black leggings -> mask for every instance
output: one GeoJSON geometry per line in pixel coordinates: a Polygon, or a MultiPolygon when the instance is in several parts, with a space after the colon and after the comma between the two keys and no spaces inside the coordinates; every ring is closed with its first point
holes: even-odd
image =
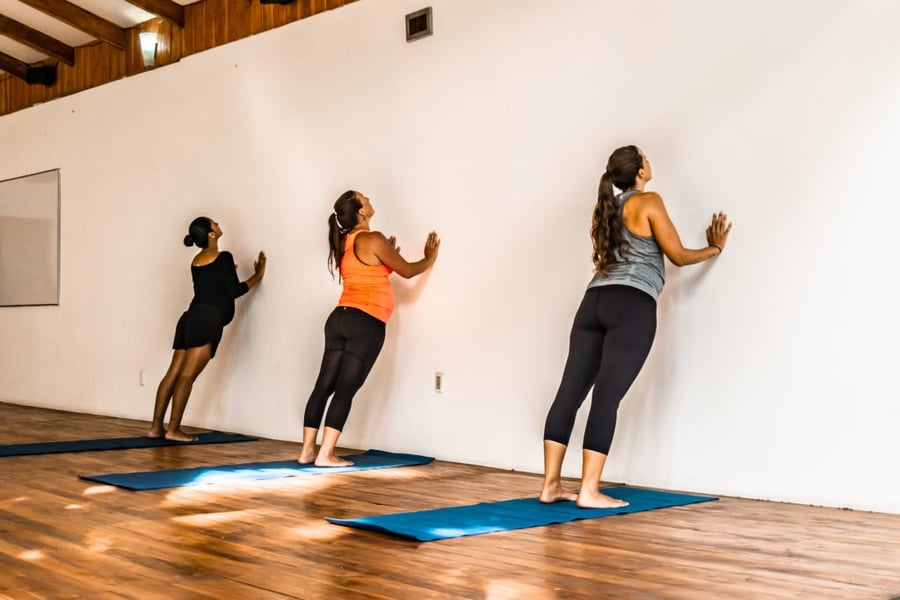
{"type": "Polygon", "coordinates": [[[633,287],[617,285],[589,288],[576,314],[570,337],[569,352],[560,386],[545,423],[544,439],[567,445],[571,434],[577,412],[593,384],[593,394],[583,442],[584,449],[608,455],[612,442],[619,403],[635,380],[649,353],[656,332],[656,303],[651,296],[633,287]]]}
{"type": "Polygon", "coordinates": [[[333,394],[325,421],[326,427],[342,430],[347,419],[354,395],[361,388],[382,348],[385,337],[385,323],[358,309],[338,306],[329,316],[325,325],[325,349],[318,377],[305,409],[304,426],[319,429],[328,399],[333,394]]]}

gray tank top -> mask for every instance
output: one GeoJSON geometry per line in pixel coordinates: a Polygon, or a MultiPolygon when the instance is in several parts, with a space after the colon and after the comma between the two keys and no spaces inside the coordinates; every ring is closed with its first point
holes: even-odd
{"type": "MultiPolygon", "coordinates": [[[[595,273],[587,288],[609,285],[624,285],[636,288],[646,293],[657,300],[664,283],[664,267],[663,254],[654,237],[639,236],[630,232],[627,227],[623,227],[625,237],[629,243],[629,248],[624,259],[617,254],[618,262],[610,266],[606,275],[595,273]]],[[[617,207],[620,214],[627,199],[637,192],[637,189],[619,194],[616,198],[617,207]]]]}

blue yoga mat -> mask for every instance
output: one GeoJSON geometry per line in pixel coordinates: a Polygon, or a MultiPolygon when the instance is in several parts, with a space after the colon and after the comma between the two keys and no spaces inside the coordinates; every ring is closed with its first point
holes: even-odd
{"type": "Polygon", "coordinates": [[[255,441],[257,438],[236,434],[216,432],[197,434],[198,440],[191,442],[170,441],[163,438],[134,437],[128,438],[111,438],[18,444],[0,445],[0,457],[90,451],[155,447],[234,442],[255,441]]]}
{"type": "Polygon", "coordinates": [[[399,513],[351,519],[326,518],[330,523],[395,535],[422,541],[430,541],[562,523],[580,519],[590,519],[717,500],[713,497],[681,494],[625,487],[614,487],[601,490],[606,494],[617,499],[628,501],[629,506],[607,509],[579,509],[574,502],[540,503],[537,498],[518,499],[414,512],[399,513]]]}
{"type": "Polygon", "coordinates": [[[112,474],[89,476],[81,476],[79,478],[133,490],[148,490],[253,480],[264,480],[298,476],[341,473],[366,470],[427,464],[433,461],[432,457],[394,453],[376,450],[369,450],[365,453],[345,456],[355,463],[348,467],[317,467],[313,465],[300,465],[294,460],[263,462],[169,470],[112,474]]]}

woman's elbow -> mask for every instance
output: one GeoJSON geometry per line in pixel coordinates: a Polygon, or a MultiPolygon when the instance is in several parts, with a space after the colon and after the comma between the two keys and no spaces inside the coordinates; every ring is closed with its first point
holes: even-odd
{"type": "Polygon", "coordinates": [[[668,256],[669,260],[677,267],[682,267],[688,264],[686,258],[680,254],[673,254],[668,256]]]}

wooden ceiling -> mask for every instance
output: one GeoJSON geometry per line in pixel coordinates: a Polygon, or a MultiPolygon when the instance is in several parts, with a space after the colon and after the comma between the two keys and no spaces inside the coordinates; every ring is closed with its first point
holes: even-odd
{"type": "Polygon", "coordinates": [[[177,61],[186,56],[347,4],[356,0],[0,0],[0,116],[5,114],[177,61]],[[153,31],[159,35],[154,65],[144,66],[137,37],[141,31],[153,31]]]}
{"type": "Polygon", "coordinates": [[[108,44],[123,52],[127,41],[126,30],[155,17],[165,18],[180,27],[184,27],[184,5],[193,3],[198,0],[4,0],[0,5],[0,68],[14,76],[24,78],[32,65],[52,66],[54,60],[70,66],[75,66],[75,48],[97,42],[108,44]]]}

